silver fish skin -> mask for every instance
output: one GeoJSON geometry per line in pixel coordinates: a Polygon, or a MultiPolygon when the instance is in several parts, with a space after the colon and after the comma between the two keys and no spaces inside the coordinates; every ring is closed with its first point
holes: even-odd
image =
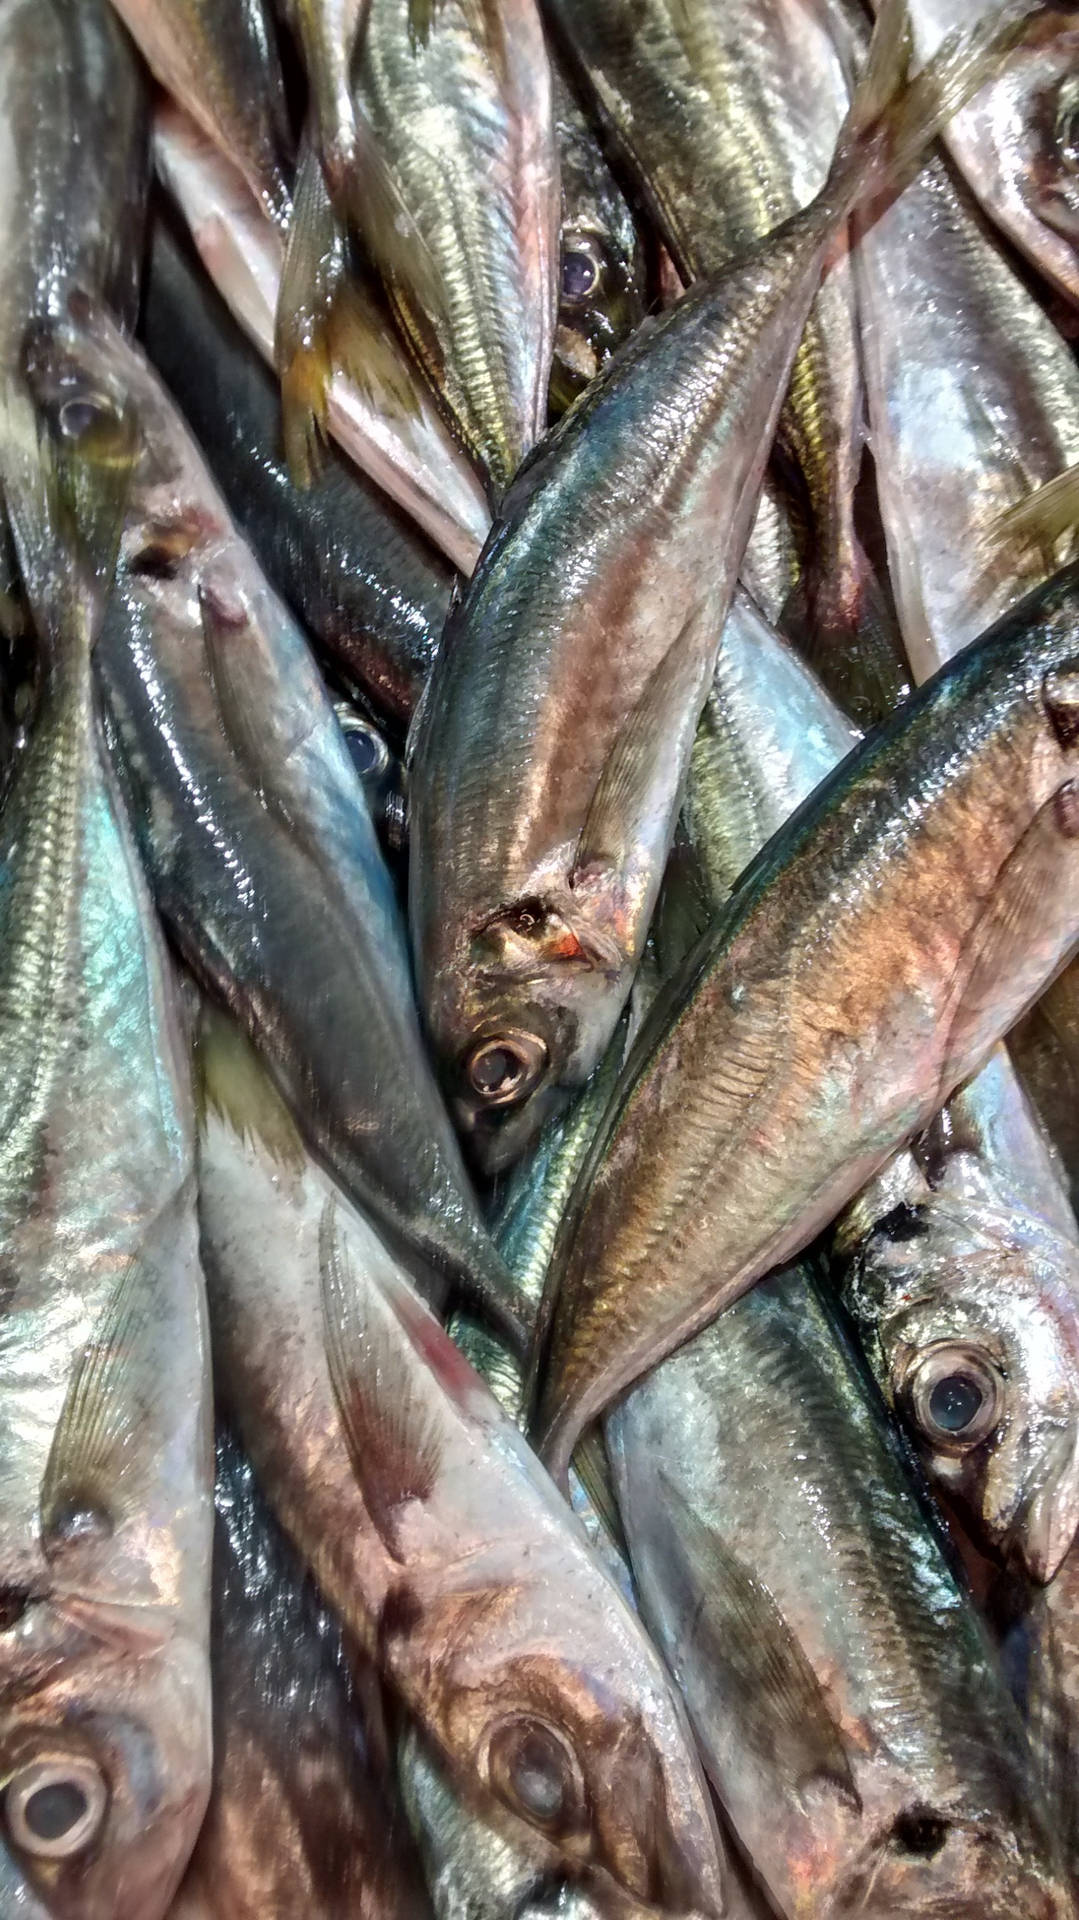
{"type": "Polygon", "coordinates": [[[914,1152],[899,1156],[859,1198],[838,1225],[835,1248],[844,1267],[844,1297],[886,1399],[903,1420],[936,1488],[948,1496],[980,1550],[1017,1562],[1035,1583],[1053,1578],[1079,1529],[1079,1239],[1060,1173],[1003,1047],[955,1099],[914,1152]]]}
{"type": "MultiPolygon", "coordinates": [[[[393,373],[389,385],[370,374],[365,383],[340,372],[332,379],[327,398],[329,430],[340,446],[385,493],[406,511],[462,572],[471,573],[492,520],[481,481],[441,420],[426,385],[386,325],[385,317],[371,312],[366,360],[393,373]]],[[[183,111],[166,104],[155,115],[153,140],[157,169],[182,212],[207,271],[233,314],[268,363],[273,365],[275,320],[284,256],[280,236],[254,203],[241,175],[183,111]]]]}
{"type": "Polygon", "coordinates": [[[286,227],[291,210],[292,144],[282,75],[273,23],[264,0],[113,0],[114,5],[158,81],[195,120],[221,153],[238,168],[262,211],[280,230],[286,227]]]}
{"type": "Polygon", "coordinates": [[[123,324],[133,324],[137,311],[143,210],[149,170],[147,90],[138,60],[106,0],[69,5],[66,0],[7,0],[0,14],[0,242],[5,266],[0,298],[0,367],[6,380],[16,374],[27,328],[34,319],[58,316],[75,290],[108,300],[123,324]]]}
{"type": "Polygon", "coordinates": [[[1066,710],[1075,682],[1079,574],[1073,567],[1033,594],[855,750],[754,863],[723,917],[663,993],[639,1038],[571,1202],[549,1289],[553,1309],[536,1430],[547,1458],[562,1475],[582,1428],[642,1373],[777,1264],[789,1261],[984,1062],[995,1044],[1065,962],[1079,937],[1079,877],[1071,822],[1076,762],[1066,710]]]}
{"type": "Polygon", "coordinates": [[[644,1615],[683,1690],[713,1784],[779,1911],[790,1920],[837,1920],[840,1915],[996,1920],[1072,1913],[1038,1798],[1034,1768],[993,1650],[901,1468],[883,1414],[803,1267],[771,1275],[636,1389],[607,1423],[608,1441],[644,1615]]]}
{"type": "Polygon", "coordinates": [[[215,1340],[234,1413],[268,1496],[344,1624],[376,1658],[441,1763],[476,1810],[528,1846],[544,1849],[549,1871],[574,1874],[608,1913],[722,1913],[724,1876],[713,1815],[683,1714],[660,1663],[525,1441],[410,1287],[374,1233],[304,1153],[272,1089],[237,1034],[217,1017],[198,1042],[205,1115],[200,1150],[200,1210],[215,1340]]]}
{"type": "Polygon", "coordinates": [[[1074,1789],[1079,1756],[1079,1554],[1073,1548],[1052,1583],[1025,1593],[1025,1605],[1004,1640],[1004,1656],[1014,1675],[1013,1682],[1040,1775],[1046,1804],[1056,1827],[1075,1898],[1079,1901],[1079,1812],[1074,1789]]]}
{"type": "MultiPolygon", "coordinates": [[[[7,501],[46,662],[39,709],[0,822],[0,1018],[5,1066],[0,1137],[0,1253],[4,1310],[0,1331],[0,1772],[5,1788],[0,1826],[0,1910],[7,1920],[160,1920],[194,1844],[210,1786],[209,1590],[212,1513],[209,1358],[195,1210],[194,1126],[187,1046],[159,928],[97,730],[89,657],[104,589],[68,532],[58,473],[43,492],[35,421],[9,390],[2,422],[7,501]]],[[[104,443],[113,425],[99,401],[90,431],[104,443]]],[[[77,416],[67,416],[67,440],[78,438],[77,416]]]]}
{"type": "Polygon", "coordinates": [[[218,1920],[423,1920],[430,1911],[414,1859],[403,1810],[385,1773],[376,1680],[349,1648],[304,1566],[274,1519],[236,1437],[222,1424],[217,1435],[212,1652],[214,1695],[214,1782],[209,1807],[181,1892],[180,1906],[218,1920]]]}
{"type": "Polygon", "coordinates": [[[424,10],[392,0],[370,0],[353,78],[358,104],[436,270],[438,284],[426,300],[396,272],[387,279],[390,301],[459,438],[498,499],[545,426],[559,278],[559,168],[548,61],[537,0],[442,0],[424,10]]]}
{"type": "MultiPolygon", "coordinates": [[[[944,138],[969,187],[1002,230],[1069,299],[1079,304],[1079,122],[1079,29],[1074,8],[1064,2],[1043,8],[1038,32],[948,125],[944,138]]],[[[948,33],[989,11],[989,0],[912,0],[910,11],[916,57],[928,58],[948,33]]]]}
{"type": "MultiPolygon", "coordinates": [[[[1079,461],[1079,367],[1066,343],[1019,280],[978,213],[943,161],[934,159],[898,199],[878,213],[855,248],[871,436],[893,588],[905,645],[916,680],[926,679],[1053,570],[1054,552],[993,536],[993,521],[1039,486],[1079,461]]],[[[1055,558],[1069,557],[1063,542],[1055,558]]]]}
{"type": "Polygon", "coordinates": [[[874,165],[872,133],[865,128],[842,152],[823,192],[743,263],[698,286],[626,345],[544,443],[508,496],[478,570],[450,620],[415,732],[410,910],[418,980],[429,1031],[458,1120],[476,1158],[491,1171],[517,1158],[549,1113],[588,1077],[610,1040],[640,958],[670,843],[684,771],[751,522],[782,394],[828,249],[874,165]]]}
{"type": "Polygon", "coordinates": [[[313,1147],[380,1222],[435,1299],[448,1284],[477,1285],[498,1315],[513,1286],[486,1233],[425,1054],[411,992],[407,948],[394,891],[349,753],[308,645],[233,525],[183,421],[146,361],[99,315],[90,329],[59,331],[39,377],[67,399],[104,390],[134,403],[142,432],[116,593],[95,655],[114,755],[130,792],[139,839],[159,908],[187,961],[256,1036],[313,1147]]]}

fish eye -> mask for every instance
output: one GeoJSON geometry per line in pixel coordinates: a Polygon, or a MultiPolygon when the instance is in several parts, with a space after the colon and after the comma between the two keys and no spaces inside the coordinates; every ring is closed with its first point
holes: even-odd
{"type": "Polygon", "coordinates": [[[944,1347],[935,1349],[919,1363],[907,1389],[913,1419],[923,1437],[935,1448],[963,1452],[987,1439],[997,1424],[1002,1410],[1001,1378],[987,1357],[968,1347],[944,1347]]]}
{"type": "Polygon", "coordinates": [[[363,780],[384,773],[389,765],[389,749],[375,727],[347,707],[339,706],[336,711],[353,765],[363,780]]]}
{"type": "Polygon", "coordinates": [[[4,1796],[4,1814],[12,1843],[23,1852],[43,1860],[65,1860],[83,1851],[99,1833],[107,1811],[108,1789],[100,1770],[89,1758],[70,1754],[41,1757],[23,1766],[9,1779],[4,1796]]]}
{"type": "Polygon", "coordinates": [[[1079,80],[1070,75],[1062,83],[1058,91],[1054,130],[1056,148],[1061,158],[1071,170],[1079,172],[1079,80]]]}
{"type": "Polygon", "coordinates": [[[467,1076],[473,1091],[490,1104],[504,1104],[520,1099],[534,1087],[547,1065],[548,1049],[536,1036],[515,1032],[495,1036],[481,1041],[469,1055],[466,1066],[467,1076]]]}
{"type": "Polygon", "coordinates": [[[115,411],[109,404],[91,396],[81,396],[64,401],[58,412],[58,426],[64,437],[73,441],[83,440],[90,432],[103,426],[110,427],[116,422],[115,411]]]}
{"type": "Polygon", "coordinates": [[[587,235],[567,236],[563,249],[561,273],[561,292],[563,301],[570,305],[579,304],[591,298],[600,285],[603,274],[603,264],[595,244],[587,235]]]}
{"type": "Polygon", "coordinates": [[[904,1242],[915,1238],[927,1232],[926,1211],[924,1207],[901,1202],[874,1224],[873,1232],[892,1242],[904,1242]]]}
{"type": "Polygon", "coordinates": [[[584,1810],[584,1787],[576,1760],[566,1740],[544,1721],[524,1715],[510,1718],[496,1725],[489,1739],[487,1755],[488,1776],[492,1789],[515,1814],[548,1830],[564,1832],[580,1823],[584,1810]]]}
{"type": "Polygon", "coordinates": [[[1059,744],[1066,749],[1074,746],[1079,739],[1079,664],[1073,662],[1047,673],[1043,680],[1042,695],[1046,713],[1059,744]]]}

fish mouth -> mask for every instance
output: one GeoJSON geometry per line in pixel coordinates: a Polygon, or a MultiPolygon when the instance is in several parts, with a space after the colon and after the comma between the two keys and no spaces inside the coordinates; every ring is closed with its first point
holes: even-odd
{"type": "Polygon", "coordinates": [[[1042,1483],[1027,1499],[1008,1532],[1005,1542],[1004,1560],[1019,1565],[1032,1584],[1047,1585],[1056,1576],[1079,1531],[1079,1435],[1068,1435],[1055,1449],[1042,1483]]]}

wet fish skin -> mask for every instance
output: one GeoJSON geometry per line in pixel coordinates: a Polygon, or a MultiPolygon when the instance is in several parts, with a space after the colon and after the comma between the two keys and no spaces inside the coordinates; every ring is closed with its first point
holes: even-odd
{"type": "Polygon", "coordinates": [[[377,488],[331,448],[326,451],[322,473],[308,490],[292,485],[279,449],[279,400],[272,376],[248,345],[222,301],[161,220],[153,233],[143,326],[148,351],[207,453],[231,511],[267,566],[274,585],[339,668],[397,730],[405,729],[430,669],[450,598],[453,572],[377,488]]]}
{"type": "Polygon", "coordinates": [[[645,1618],[682,1687],[714,1787],[781,1913],[795,1919],[851,1913],[1000,1920],[1015,1912],[1062,1916],[1071,1911],[1033,1783],[1033,1767],[991,1646],[902,1469],[883,1413],[804,1265],[770,1275],[631,1392],[607,1422],[608,1444],[645,1618]]]}
{"type": "Polygon", "coordinates": [[[0,1017],[5,1065],[0,1157],[0,1229],[5,1303],[0,1358],[0,1770],[5,1788],[0,1834],[0,1908],[49,1920],[161,1920],[196,1838],[210,1784],[209,1590],[212,1476],[209,1363],[195,1212],[194,1135],[187,1039],[180,1026],[171,971],[128,827],[107,768],[93,704],[90,653],[107,584],[113,474],[130,465],[129,424],[98,395],[87,426],[65,414],[64,453],[42,457],[30,408],[8,386],[1,425],[7,502],[46,663],[38,712],[0,821],[0,1017]]]}
{"type": "Polygon", "coordinates": [[[722,1872],[711,1809],[682,1715],[658,1661],[523,1439],[410,1288],[374,1234],[305,1155],[266,1081],[240,1074],[219,1026],[199,1039],[206,1119],[200,1149],[200,1204],[215,1340],[234,1411],[264,1486],[331,1604],[376,1658],[453,1779],[484,1816],[545,1853],[551,1871],[572,1870],[608,1911],[721,1912],[722,1872]],[[515,1762],[519,1741],[546,1784],[541,1807],[515,1762]]]}
{"type": "MultiPolygon", "coordinates": [[[[470,573],[490,526],[490,511],[480,480],[443,425],[425,384],[388,326],[386,316],[358,283],[352,282],[353,319],[361,312],[364,326],[353,345],[363,348],[366,381],[340,374],[332,381],[327,398],[327,421],[331,434],[362,470],[403,508],[461,571],[470,573]]],[[[154,149],[157,169],[183,213],[203,263],[237,320],[268,363],[274,363],[275,315],[278,306],[284,254],[280,236],[255,207],[240,175],[182,110],[165,105],[154,116],[154,149]]]]}
{"type": "Polygon", "coordinates": [[[1059,1152],[1072,1194],[1073,1207],[1079,1206],[1079,1002],[1076,997],[1079,984],[1074,966],[1068,966],[1009,1036],[1009,1046],[1026,1090],[1055,1148],[1059,1152]]]}
{"type": "Polygon", "coordinates": [[[344,1637],[261,1495],[248,1460],[227,1427],[218,1431],[212,1652],[214,1683],[214,1781],[210,1804],[183,1887],[182,1899],[212,1920],[360,1920],[381,1915],[420,1920],[430,1911],[408,1847],[404,1816],[380,1771],[377,1727],[372,1748],[368,1704],[352,1673],[344,1637]]]}
{"type": "Polygon", "coordinates": [[[854,257],[859,286],[870,423],[890,569],[904,641],[916,679],[925,679],[1078,549],[1064,540],[1055,551],[994,533],[999,516],[1079,459],[1079,368],[1069,348],[1000,251],[983,218],[941,159],[936,159],[861,233],[854,257]]]}
{"type": "Polygon", "coordinates": [[[710,1319],[769,1268],[790,1259],[974,1070],[1065,959],[1079,934],[1079,904],[1070,819],[1074,758],[1063,713],[1076,654],[1079,576],[1067,568],[941,674],[847,759],[754,864],[724,918],[686,962],[642,1032],[575,1194],[552,1275],[553,1312],[536,1434],[546,1458],[561,1475],[582,1428],[642,1372],[710,1319]]]}
{"type": "Polygon", "coordinates": [[[497,501],[523,457],[544,430],[558,285],[559,178],[548,61],[535,0],[441,0],[423,33],[417,31],[409,9],[393,0],[371,0],[354,76],[357,102],[429,253],[437,278],[437,297],[425,300],[396,273],[387,287],[399,320],[460,438],[497,501]]]}
{"type": "Polygon", "coordinates": [[[290,184],[293,159],[283,81],[273,24],[263,0],[113,0],[114,5],[157,79],[194,118],[210,140],[239,169],[263,212],[281,229],[287,225],[291,207],[290,184]]]}
{"type": "MultiPolygon", "coordinates": [[[[949,124],[944,138],[966,181],[992,218],[1049,280],[1074,302],[1079,302],[1079,158],[1076,151],[1076,69],[1079,62],[1079,29],[1074,10],[1065,3],[1044,7],[1038,32],[1013,56],[996,80],[984,88],[949,124]]],[[[983,0],[975,8],[960,0],[914,0],[911,15],[916,54],[925,59],[956,24],[967,25],[974,12],[987,10],[983,0]]]]}
{"type": "Polygon", "coordinates": [[[1074,1892],[1079,1898],[1079,1821],[1074,1792],[1076,1764],[1079,1757],[1079,1554],[1073,1549],[1050,1585],[1025,1591],[1025,1604],[1004,1641],[1004,1655],[1016,1676],[1016,1692],[1040,1774],[1046,1804],[1056,1828],[1074,1892]]]}
{"type": "Polygon", "coordinates": [[[560,415],[644,319],[647,287],[647,265],[642,237],[631,209],[608,166],[598,140],[557,64],[552,66],[555,117],[560,163],[562,208],[561,231],[561,284],[549,395],[550,412],[560,415]]]}
{"type": "Polygon", "coordinates": [[[6,379],[16,375],[26,329],[33,319],[59,315],[74,289],[107,299],[123,325],[133,324],[137,312],[142,222],[149,163],[146,89],[139,63],[106,0],[88,0],[72,7],[62,0],[10,0],[0,19],[0,123],[5,129],[5,177],[0,203],[4,273],[0,301],[0,366],[6,379]]]}
{"type": "Polygon", "coordinates": [[[359,783],[320,676],[303,638],[238,536],[175,407],[144,359],[99,315],[89,333],[60,332],[49,355],[48,376],[72,397],[102,390],[131,397],[143,428],[117,589],[96,654],[111,749],[130,797],[140,847],[160,911],[185,959],[256,1037],[312,1146],[379,1221],[434,1299],[450,1284],[485,1295],[499,1324],[512,1319],[512,1282],[489,1242],[424,1052],[411,993],[404,929],[359,783]]]}
{"type": "MultiPolygon", "coordinates": [[[[739,258],[820,192],[849,102],[846,79],[821,10],[770,0],[766,6],[718,4],[713,0],[607,0],[589,9],[554,0],[550,10],[640,193],[649,205],[686,285],[739,258]]],[[[863,410],[854,288],[849,262],[838,237],[793,365],[778,437],[805,482],[813,532],[798,628],[816,672],[863,726],[888,712],[907,682],[900,650],[854,523],[854,494],[863,455],[863,410]]]]}

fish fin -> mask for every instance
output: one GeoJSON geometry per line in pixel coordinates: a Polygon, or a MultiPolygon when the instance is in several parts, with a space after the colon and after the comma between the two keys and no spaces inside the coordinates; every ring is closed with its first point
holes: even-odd
{"type": "Polygon", "coordinates": [[[809,564],[783,605],[779,626],[839,706],[862,730],[874,725],[889,715],[910,690],[910,673],[894,610],[860,547],[855,548],[850,569],[809,564]]]}
{"type": "Polygon", "coordinates": [[[12,381],[7,385],[0,408],[0,481],[23,582],[37,632],[53,654],[67,643],[94,645],[111,591],[139,440],[136,416],[128,400],[105,398],[87,384],[84,392],[56,382],[57,342],[53,330],[41,328],[29,344],[27,374],[34,400],[12,381]]]}
{"type": "Polygon", "coordinates": [[[700,645],[701,615],[695,614],[687,619],[652,672],[638,700],[624,722],[597,781],[580,834],[570,884],[575,885],[594,867],[621,867],[649,817],[656,814],[659,800],[668,797],[676,769],[681,770],[707,689],[709,663],[700,645]]]}
{"type": "MultiPolygon", "coordinates": [[[[505,29],[503,12],[500,5],[491,5],[490,0],[458,0],[458,10],[471,34],[484,45],[497,62],[499,48],[504,45],[505,29]]],[[[408,27],[410,44],[414,54],[421,48],[427,48],[438,15],[442,9],[445,0],[408,0],[408,27]]]]}
{"type": "Polygon", "coordinates": [[[340,240],[319,157],[309,137],[305,134],[300,153],[275,316],[274,361],[281,385],[283,438],[286,461],[294,483],[305,488],[313,482],[320,466],[321,448],[328,436],[327,397],[332,373],[327,336],[328,317],[341,272],[340,240]]]}
{"type": "Polygon", "coordinates": [[[96,1533],[113,1531],[126,1484],[140,1472],[139,1434],[152,1409],[152,1378],[146,1364],[146,1347],[156,1319],[157,1296],[153,1281],[154,1265],[150,1249],[192,1196],[186,1184],[155,1220],[140,1251],[129,1259],[73,1370],[53,1437],[40,1491],[41,1533],[46,1552],[78,1540],[83,1528],[96,1533]]]}
{"type": "Polygon", "coordinates": [[[628,1561],[629,1552],[613,1488],[607,1454],[602,1432],[595,1428],[579,1441],[573,1457],[573,1468],[597,1517],[622,1557],[628,1561]]]}
{"type": "Polygon", "coordinates": [[[839,136],[835,156],[822,195],[837,220],[867,198],[902,185],[918,167],[925,151],[944,125],[987,83],[1026,36],[1037,9],[1037,0],[1014,0],[979,17],[968,30],[950,33],[919,73],[908,79],[911,37],[907,0],[881,0],[865,68],[839,136]]]}
{"type": "Polygon", "coordinates": [[[753,1571],[729,1548],[716,1529],[704,1522],[666,1475],[660,1474],[673,1553],[683,1563],[689,1592],[698,1597],[690,1635],[710,1674],[715,1676],[723,1702],[746,1745],[777,1763],[793,1790],[800,1793],[814,1781],[825,1780],[859,1813],[861,1804],[843,1737],[819,1680],[775,1598],[753,1571]]]}
{"type": "Polygon", "coordinates": [[[942,1084],[949,1095],[957,1081],[969,1077],[1001,1035],[1001,982],[1008,982],[1008,999],[1016,1010],[1006,1025],[1011,1025],[1041,993],[1047,985],[1040,944],[1030,931],[1045,925],[1047,903],[1058,897],[1061,883],[1061,838],[1079,838],[1079,782],[1066,784],[1039,811],[1005,863],[974,932],[971,957],[958,1006],[952,1018],[942,1058],[942,1084]]]}
{"type": "Polygon", "coordinates": [[[1075,465],[1034,491],[996,517],[982,535],[982,543],[989,551],[1013,540],[1051,550],[1062,536],[1079,528],[1079,465],[1075,465]]]}
{"type": "Polygon", "coordinates": [[[250,1040],[237,1023],[206,999],[202,1001],[194,1052],[196,1098],[201,1129],[204,1133],[208,1113],[213,1112],[244,1141],[258,1142],[276,1165],[293,1173],[302,1173],[307,1158],[296,1124],[250,1040]]]}
{"type": "MultiPolygon", "coordinates": [[[[392,1309],[383,1301],[383,1313],[371,1313],[369,1298],[357,1283],[348,1247],[338,1228],[338,1203],[331,1195],[324,1207],[319,1228],[319,1268],[328,1369],[355,1477],[373,1523],[392,1557],[399,1560],[398,1515],[407,1504],[428,1500],[436,1483],[441,1459],[441,1443],[429,1412],[417,1401],[412,1368],[397,1331],[392,1309]]],[[[369,1284],[377,1298],[377,1281],[369,1284]]]]}

